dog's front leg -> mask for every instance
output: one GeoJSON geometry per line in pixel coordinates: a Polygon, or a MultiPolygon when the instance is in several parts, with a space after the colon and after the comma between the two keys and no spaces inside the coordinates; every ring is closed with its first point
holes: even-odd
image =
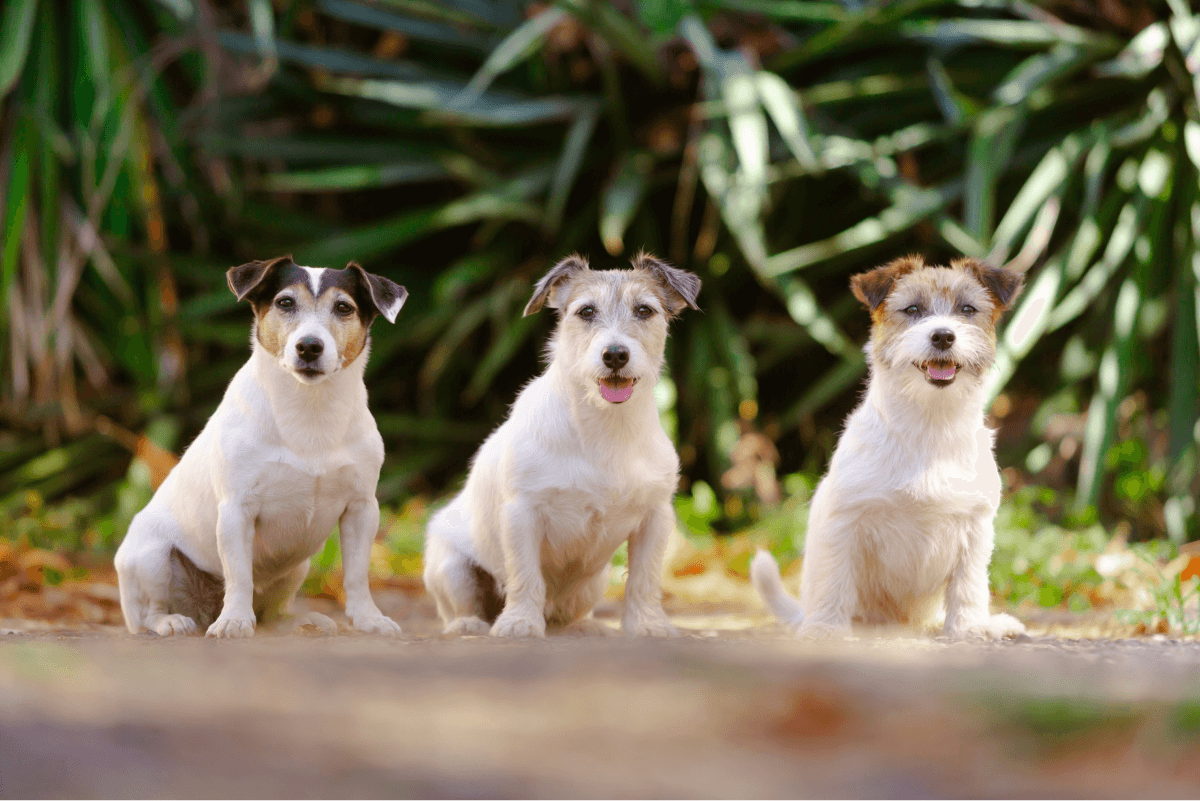
{"type": "Polygon", "coordinates": [[[966,537],[966,543],[958,563],[951,573],[946,590],[946,619],[943,632],[947,636],[957,638],[980,637],[988,639],[1002,639],[1024,633],[1024,626],[1015,618],[1006,614],[991,615],[989,610],[988,567],[995,537],[991,518],[974,522],[966,537]]]}
{"type": "Polygon", "coordinates": [[[628,542],[628,555],[629,573],[625,591],[625,607],[622,620],[622,629],[631,636],[675,637],[680,633],[670,622],[662,607],[662,567],[666,548],[675,520],[674,511],[669,501],[655,508],[647,517],[640,528],[631,535],[628,542]]]}
{"type": "Polygon", "coordinates": [[[340,520],[340,526],[346,606],[345,610],[352,627],[359,632],[399,636],[402,628],[379,610],[371,595],[369,587],[369,571],[371,547],[378,532],[380,516],[377,499],[372,495],[349,503],[340,520]]]}
{"type": "Polygon", "coordinates": [[[503,610],[491,628],[491,635],[497,637],[545,637],[546,586],[541,567],[541,546],[544,535],[537,515],[526,501],[518,498],[503,505],[500,535],[506,574],[506,602],[503,610]]]}
{"type": "Polygon", "coordinates": [[[255,515],[242,504],[228,500],[221,502],[218,508],[217,537],[218,553],[224,577],[225,587],[222,612],[206,631],[206,637],[240,638],[253,636],[256,624],[253,606],[253,553],[255,533],[255,515]]]}

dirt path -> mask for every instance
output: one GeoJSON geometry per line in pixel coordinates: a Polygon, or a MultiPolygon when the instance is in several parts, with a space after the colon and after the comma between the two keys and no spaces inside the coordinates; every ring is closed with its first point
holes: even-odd
{"type": "Polygon", "coordinates": [[[264,637],[238,642],[132,637],[115,630],[6,633],[0,640],[0,796],[512,797],[1167,796],[1195,798],[1200,791],[1200,644],[1165,640],[1077,641],[1036,637],[1022,643],[958,644],[901,637],[806,645],[761,626],[748,614],[709,609],[675,609],[689,636],[668,642],[556,637],[543,642],[440,639],[423,600],[390,603],[413,637],[397,641],[360,637],[264,637]]]}

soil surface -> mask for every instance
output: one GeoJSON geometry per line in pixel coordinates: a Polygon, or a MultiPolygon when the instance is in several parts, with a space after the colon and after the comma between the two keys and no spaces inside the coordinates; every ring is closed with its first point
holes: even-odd
{"type": "MultiPolygon", "coordinates": [[[[132,636],[114,627],[67,630],[8,619],[0,625],[0,797],[1022,797],[1200,797],[1200,643],[1165,639],[1074,640],[1042,633],[1005,643],[955,643],[892,632],[840,642],[803,643],[770,626],[759,611],[678,605],[670,610],[685,636],[669,641],[559,636],[540,641],[441,638],[427,599],[395,593],[379,601],[407,630],[403,639],[295,634],[238,641],[132,636]]],[[[617,606],[606,602],[599,617],[616,627],[617,606]]]]}

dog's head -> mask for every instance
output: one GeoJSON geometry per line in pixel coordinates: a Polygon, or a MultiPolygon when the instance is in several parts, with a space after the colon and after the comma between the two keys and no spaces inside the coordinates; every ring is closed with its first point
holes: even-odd
{"type": "Polygon", "coordinates": [[[539,281],[524,313],[529,316],[547,305],[559,311],[559,322],[549,349],[552,361],[564,368],[597,405],[620,404],[630,399],[635,392],[650,392],[661,371],[669,321],[686,307],[697,309],[696,300],[702,282],[695,274],[672,267],[648,254],[640,254],[632,260],[632,269],[592,271],[584,257],[571,256],[558,263],[539,281]]]}
{"type": "Polygon", "coordinates": [[[368,273],[354,262],[341,270],[298,266],[287,256],[265,261],[257,261],[231,268],[227,273],[228,284],[239,300],[250,300],[255,316],[254,336],[258,345],[274,356],[280,366],[304,384],[317,384],[354,362],[367,347],[369,327],[380,313],[390,322],[394,321],[407,296],[405,289],[386,278],[368,273]]]}
{"type": "Polygon", "coordinates": [[[851,278],[851,288],[856,297],[870,309],[873,323],[869,354],[873,370],[891,375],[910,386],[943,389],[959,381],[977,385],[995,360],[997,322],[1019,293],[1023,282],[1022,274],[987,266],[971,258],[952,261],[949,267],[927,266],[919,256],[909,256],[851,278]]]}

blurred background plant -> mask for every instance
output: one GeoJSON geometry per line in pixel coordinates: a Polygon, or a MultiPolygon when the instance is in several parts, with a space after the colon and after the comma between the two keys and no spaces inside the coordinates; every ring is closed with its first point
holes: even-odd
{"type": "MultiPolygon", "coordinates": [[[[533,280],[565,253],[580,250],[598,266],[617,265],[642,246],[703,276],[702,312],[676,323],[658,403],[682,458],[680,517],[700,553],[723,549],[735,574],[745,555],[723,535],[746,530],[787,557],[802,537],[802,500],[822,471],[861,383],[867,321],[846,289],[848,275],[912,250],[939,261],[961,253],[1028,271],[1027,289],[1001,335],[999,362],[989,388],[1011,508],[1070,537],[1169,542],[1161,556],[1200,536],[1195,505],[1200,432],[1200,104],[1200,20],[1183,0],[1011,0],[788,1],[688,0],[519,2],[515,0],[8,0],[0,13],[0,227],[0,373],[0,513],[12,541],[104,555],[208,416],[246,353],[248,317],[223,284],[228,265],[291,251],[302,262],[339,267],[351,258],[406,285],[412,295],[397,325],[377,324],[367,383],[388,454],[378,493],[400,520],[420,521],[426,504],[457,486],[468,458],[538,366],[551,315],[519,317],[533,280]]],[[[1052,551],[1033,530],[1007,551],[1052,551]]],[[[396,565],[420,552],[410,543],[394,549],[396,565]]],[[[1058,582],[1058,604],[1076,597],[1058,582]]]]}

